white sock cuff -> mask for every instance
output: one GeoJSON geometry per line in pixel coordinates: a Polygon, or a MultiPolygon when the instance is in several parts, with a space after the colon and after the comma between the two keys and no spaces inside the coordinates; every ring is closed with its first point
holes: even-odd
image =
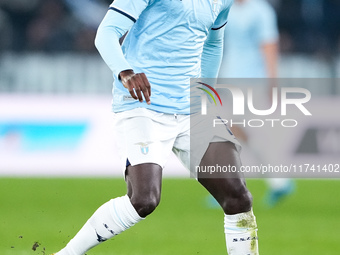
{"type": "Polygon", "coordinates": [[[255,217],[252,208],[250,211],[242,213],[235,214],[231,215],[225,214],[225,219],[226,219],[231,222],[235,222],[239,220],[244,218],[245,217],[255,217]]]}
{"type": "Polygon", "coordinates": [[[131,218],[132,219],[137,222],[141,220],[146,219],[144,218],[139,216],[139,215],[136,210],[133,206],[128,195],[126,195],[121,197],[123,203],[126,209],[126,212],[128,212],[131,218]]]}
{"type": "Polygon", "coordinates": [[[144,219],[145,218],[140,217],[135,209],[131,203],[130,198],[127,195],[113,199],[108,202],[110,206],[109,207],[110,213],[115,224],[114,230],[116,234],[118,234],[134,225],[138,222],[144,219]]]}
{"type": "Polygon", "coordinates": [[[233,215],[229,215],[225,214],[224,220],[225,226],[224,224],[225,229],[225,233],[241,233],[246,232],[252,229],[257,229],[256,220],[252,210],[248,211],[250,212],[246,212],[233,215]]]}

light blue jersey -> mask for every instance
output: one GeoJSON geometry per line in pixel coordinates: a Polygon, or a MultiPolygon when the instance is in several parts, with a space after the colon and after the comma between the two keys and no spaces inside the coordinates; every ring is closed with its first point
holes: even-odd
{"type": "MultiPolygon", "coordinates": [[[[219,29],[225,25],[232,0],[116,0],[111,4],[109,12],[116,12],[123,18],[133,23],[124,41],[122,48],[126,62],[122,61],[122,70],[112,67],[114,75],[113,96],[113,112],[119,112],[139,107],[143,107],[157,111],[167,113],[190,114],[190,78],[197,78],[201,76],[201,59],[205,42],[210,31],[219,29]],[[119,71],[128,69],[129,65],[136,73],[145,72],[151,86],[151,105],[134,100],[118,78],[119,71]]],[[[101,52],[104,59],[106,54],[101,52]]],[[[118,24],[116,29],[120,29],[118,24]]]]}
{"type": "Polygon", "coordinates": [[[228,26],[225,32],[224,48],[223,59],[219,74],[219,77],[224,78],[266,78],[267,74],[264,57],[261,46],[266,43],[275,43],[278,39],[278,32],[275,13],[272,7],[264,0],[245,0],[240,3],[236,2],[231,9],[229,17],[228,26]]]}

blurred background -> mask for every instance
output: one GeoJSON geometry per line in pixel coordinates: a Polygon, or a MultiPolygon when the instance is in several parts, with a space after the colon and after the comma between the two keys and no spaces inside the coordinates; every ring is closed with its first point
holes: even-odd
{"type": "MultiPolygon", "coordinates": [[[[111,0],[0,0],[0,227],[0,254],[48,254],[59,250],[80,227],[97,207],[112,197],[124,194],[125,188],[114,143],[113,116],[111,109],[112,74],[94,47],[95,32],[107,9],[111,0]],[[35,244],[40,244],[36,253],[31,247],[35,244]]],[[[281,142],[279,147],[273,139],[274,148],[280,148],[280,162],[301,164],[308,163],[321,164],[340,163],[340,120],[338,110],[340,106],[340,33],[340,0],[269,0],[276,13],[279,30],[280,50],[278,77],[291,78],[309,78],[303,84],[313,94],[308,109],[318,117],[303,121],[285,138],[278,128],[272,135],[281,142]]],[[[154,221],[144,221],[131,231],[114,239],[119,241],[106,243],[89,254],[127,254],[140,255],[142,250],[147,254],[225,254],[224,238],[221,226],[222,212],[210,201],[204,201],[209,196],[194,180],[179,178],[190,174],[172,157],[164,170],[165,178],[162,204],[152,216],[154,221]],[[162,228],[162,234],[155,235],[162,228]]],[[[261,202],[266,189],[263,180],[249,180],[248,185],[254,197],[254,210],[258,219],[261,254],[339,254],[339,203],[336,198],[340,188],[337,181],[316,179],[317,175],[311,174],[311,179],[295,181],[295,192],[283,203],[271,209],[261,202]]],[[[244,157],[247,165],[257,161],[251,155],[244,157]]]]}

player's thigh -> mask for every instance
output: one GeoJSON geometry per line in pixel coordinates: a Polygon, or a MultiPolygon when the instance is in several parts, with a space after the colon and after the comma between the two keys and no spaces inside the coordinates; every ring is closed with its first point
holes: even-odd
{"type": "Polygon", "coordinates": [[[232,191],[229,189],[238,188],[235,186],[244,185],[245,183],[243,174],[239,171],[241,167],[241,162],[240,158],[239,153],[235,145],[231,142],[226,141],[224,142],[214,142],[210,143],[205,153],[202,158],[200,163],[200,167],[197,172],[197,176],[199,181],[208,184],[218,182],[221,184],[211,188],[215,190],[219,190],[232,191]]]}

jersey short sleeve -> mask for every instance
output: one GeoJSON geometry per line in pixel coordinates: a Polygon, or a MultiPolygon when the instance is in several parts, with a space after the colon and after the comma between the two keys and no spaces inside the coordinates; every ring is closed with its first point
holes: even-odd
{"type": "Polygon", "coordinates": [[[134,22],[138,19],[140,15],[143,11],[149,4],[150,0],[114,0],[110,6],[110,9],[115,11],[125,16],[134,22]]]}
{"type": "Polygon", "coordinates": [[[264,4],[262,8],[261,15],[257,18],[259,18],[259,38],[262,43],[270,43],[274,42],[278,40],[278,32],[276,14],[273,8],[272,8],[267,2],[265,6],[264,4]]]}
{"type": "Polygon", "coordinates": [[[225,0],[225,8],[220,12],[215,21],[213,27],[212,25],[212,30],[217,30],[223,27],[227,23],[228,19],[229,12],[231,7],[233,3],[233,0],[225,0]]]}

